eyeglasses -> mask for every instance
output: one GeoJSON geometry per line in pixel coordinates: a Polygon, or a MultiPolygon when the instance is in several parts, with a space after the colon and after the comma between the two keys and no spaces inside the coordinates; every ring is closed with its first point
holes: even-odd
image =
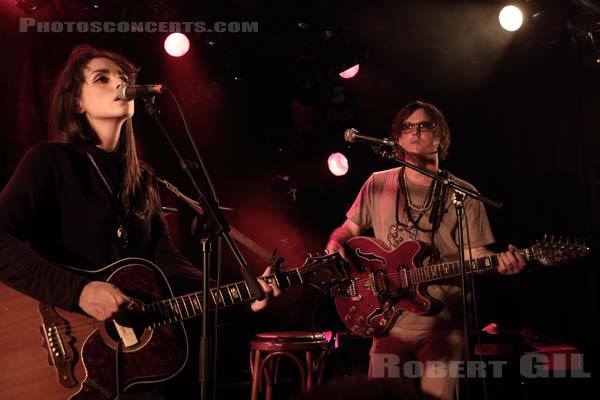
{"type": "Polygon", "coordinates": [[[401,132],[406,133],[411,131],[415,128],[417,128],[418,132],[431,132],[436,126],[437,125],[433,122],[429,121],[420,121],[422,122],[414,123],[402,123],[400,129],[401,127],[401,132]]]}

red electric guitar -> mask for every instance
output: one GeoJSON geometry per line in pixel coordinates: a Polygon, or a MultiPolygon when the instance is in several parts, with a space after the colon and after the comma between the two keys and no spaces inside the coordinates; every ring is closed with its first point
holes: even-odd
{"type": "MultiPolygon", "coordinates": [[[[392,251],[375,238],[365,237],[353,237],[347,243],[347,253],[354,265],[349,282],[338,285],[331,290],[337,310],[342,320],[349,330],[355,334],[367,337],[384,335],[391,328],[398,317],[404,310],[422,315],[434,315],[443,309],[443,304],[429,295],[425,286],[435,281],[461,275],[459,261],[423,267],[422,260],[430,255],[430,248],[422,241],[407,241],[392,251]]],[[[544,241],[537,242],[529,248],[517,251],[528,260],[537,260],[543,265],[553,265],[562,264],[586,256],[589,250],[586,246],[568,242],[557,242],[546,236],[544,241]]],[[[497,254],[474,259],[465,263],[466,274],[496,268],[499,264],[497,254]]]]}

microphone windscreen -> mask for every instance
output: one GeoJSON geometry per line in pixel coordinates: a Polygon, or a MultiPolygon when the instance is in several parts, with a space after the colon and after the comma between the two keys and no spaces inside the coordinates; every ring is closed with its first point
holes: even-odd
{"type": "Polygon", "coordinates": [[[355,136],[357,132],[354,128],[349,128],[351,129],[346,130],[344,136],[345,140],[350,143],[353,143],[355,140],[355,136]]]}

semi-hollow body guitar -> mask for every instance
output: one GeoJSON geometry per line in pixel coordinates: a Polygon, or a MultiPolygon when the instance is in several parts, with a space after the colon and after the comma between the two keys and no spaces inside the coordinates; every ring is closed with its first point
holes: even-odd
{"type": "MultiPolygon", "coordinates": [[[[350,272],[351,278],[348,282],[336,286],[332,290],[337,311],[343,322],[352,333],[365,337],[380,336],[389,331],[401,313],[407,311],[422,315],[434,315],[443,309],[443,304],[428,294],[427,285],[448,278],[461,276],[460,262],[456,261],[423,267],[422,262],[431,253],[424,241],[406,241],[392,251],[374,237],[352,237],[347,243],[347,253],[354,265],[350,272]]],[[[589,250],[586,246],[571,243],[547,240],[537,242],[529,248],[518,251],[528,260],[537,260],[543,265],[555,265],[564,263],[586,256],[589,250]]],[[[498,260],[499,254],[465,261],[465,270],[467,274],[496,268],[499,264],[498,260]]]]}

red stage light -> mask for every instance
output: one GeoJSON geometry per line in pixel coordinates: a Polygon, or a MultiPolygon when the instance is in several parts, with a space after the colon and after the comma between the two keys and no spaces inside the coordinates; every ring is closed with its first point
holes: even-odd
{"type": "Polygon", "coordinates": [[[329,156],[328,161],[328,166],[331,173],[336,176],[340,176],[344,175],[348,172],[349,168],[349,164],[347,158],[343,154],[338,152],[339,153],[333,153],[329,156]]]}
{"type": "Polygon", "coordinates": [[[360,67],[360,64],[357,64],[339,73],[340,77],[341,77],[345,79],[350,79],[354,77],[359,71],[360,67]]]}

